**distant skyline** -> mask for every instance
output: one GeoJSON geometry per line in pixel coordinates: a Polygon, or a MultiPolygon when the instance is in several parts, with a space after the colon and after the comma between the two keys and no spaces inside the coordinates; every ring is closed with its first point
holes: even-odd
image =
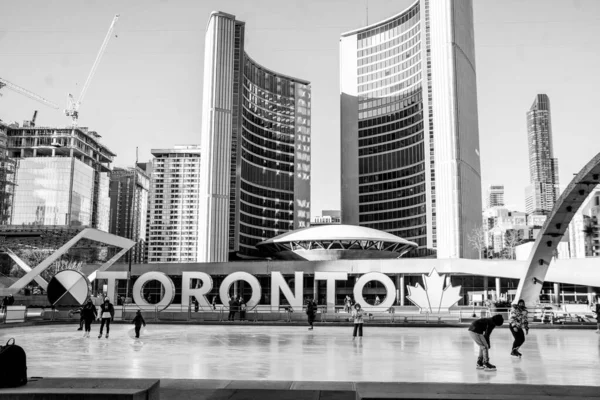
{"type": "MultiPolygon", "coordinates": [[[[83,1],[67,0],[51,3],[39,0],[20,2],[0,0],[3,22],[0,32],[0,76],[65,107],[68,92],[78,96],[114,14],[122,15],[80,110],[80,125],[98,131],[106,145],[118,155],[113,166],[131,166],[135,161],[135,148],[139,145],[139,161],[151,159],[150,149],[200,143],[204,37],[210,11],[227,11],[246,23],[247,52],[258,62],[278,72],[310,80],[312,88],[312,215],[320,215],[323,209],[340,209],[339,34],[367,25],[365,1],[316,1],[288,2],[264,0],[250,2],[227,0],[187,1],[83,1]]],[[[529,183],[526,114],[535,95],[546,93],[552,102],[552,124],[555,157],[560,161],[560,186],[566,186],[578,170],[600,150],[594,118],[596,112],[595,91],[600,85],[600,77],[596,72],[600,59],[594,38],[600,37],[600,2],[593,0],[504,0],[474,0],[476,66],[477,70],[482,189],[491,184],[504,184],[506,205],[523,211],[525,207],[524,190],[529,183]]],[[[68,119],[61,113],[4,88],[0,100],[0,120],[21,122],[39,109],[38,126],[67,125],[68,119]]],[[[373,23],[400,12],[414,1],[370,0],[368,7],[368,22],[373,23]]]]}

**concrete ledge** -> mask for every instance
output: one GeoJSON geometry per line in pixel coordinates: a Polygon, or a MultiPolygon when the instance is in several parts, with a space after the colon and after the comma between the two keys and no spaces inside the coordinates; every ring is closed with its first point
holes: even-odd
{"type": "Polygon", "coordinates": [[[356,400],[403,399],[436,399],[440,398],[477,400],[482,399],[504,399],[517,400],[521,399],[544,400],[560,398],[565,399],[600,399],[600,391],[597,387],[589,386],[562,386],[540,385],[504,384],[465,384],[443,383],[386,383],[365,382],[356,384],[356,400]]]}
{"type": "Polygon", "coordinates": [[[48,400],[99,400],[103,399],[120,400],[160,400],[160,381],[156,379],[126,379],[104,378],[31,378],[26,385],[16,388],[0,389],[0,398],[4,400],[37,400],[41,399],[48,400]]]}

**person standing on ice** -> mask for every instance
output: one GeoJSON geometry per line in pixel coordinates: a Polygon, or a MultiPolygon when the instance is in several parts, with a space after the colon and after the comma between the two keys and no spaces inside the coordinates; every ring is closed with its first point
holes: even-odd
{"type": "Polygon", "coordinates": [[[352,318],[354,323],[353,338],[353,339],[357,337],[357,332],[360,339],[363,335],[363,329],[364,319],[363,321],[364,312],[361,307],[360,304],[355,304],[354,309],[352,312],[352,318]]]}
{"type": "Polygon", "coordinates": [[[489,350],[491,347],[490,336],[494,328],[503,324],[504,320],[502,315],[498,314],[490,318],[483,318],[473,321],[468,329],[470,335],[473,340],[479,347],[479,355],[476,366],[477,369],[484,369],[487,371],[496,371],[496,367],[489,362],[489,350]]]}
{"type": "Polygon", "coordinates": [[[81,319],[84,323],[85,327],[84,337],[90,337],[91,325],[93,321],[97,318],[97,310],[95,305],[93,304],[92,299],[88,299],[84,306],[81,310],[81,319]]]}
{"type": "Polygon", "coordinates": [[[512,347],[511,356],[520,357],[523,355],[518,351],[520,347],[525,341],[525,332],[527,335],[529,330],[528,321],[528,312],[524,300],[520,299],[517,304],[513,304],[510,313],[509,324],[510,330],[514,338],[514,341],[512,347]]]}
{"type": "Polygon", "coordinates": [[[314,299],[309,299],[307,306],[306,312],[308,319],[309,326],[308,330],[313,330],[313,324],[315,320],[317,308],[317,304],[314,301],[314,299]]]}
{"type": "Polygon", "coordinates": [[[101,321],[100,332],[98,338],[100,339],[102,336],[103,328],[106,323],[106,338],[109,338],[110,323],[114,316],[114,308],[109,299],[106,297],[104,302],[101,306],[101,314],[100,312],[101,321]]]}
{"type": "Polygon", "coordinates": [[[137,310],[136,315],[133,320],[132,322],[135,326],[135,337],[139,339],[140,331],[142,324],[145,328],[146,324],[145,321],[141,313],[141,310],[137,310]]]}
{"type": "Polygon", "coordinates": [[[600,301],[593,304],[591,305],[592,311],[595,315],[595,317],[597,321],[597,329],[595,332],[598,334],[600,334],[600,301]]]}

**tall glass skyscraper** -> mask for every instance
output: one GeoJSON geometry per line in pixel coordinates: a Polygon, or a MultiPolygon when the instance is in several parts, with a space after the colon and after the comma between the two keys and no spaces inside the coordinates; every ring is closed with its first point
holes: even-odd
{"type": "Polygon", "coordinates": [[[399,14],[385,20],[342,35],[340,42],[341,82],[341,141],[342,223],[365,226],[389,232],[417,243],[419,247],[410,255],[444,258],[477,258],[477,252],[468,245],[467,235],[481,224],[481,184],[472,1],[468,0],[419,0],[399,14]]]}
{"type": "Polygon", "coordinates": [[[201,262],[222,262],[228,260],[230,251],[242,257],[254,257],[260,255],[254,244],[293,229],[308,226],[310,219],[310,115],[311,90],[309,82],[269,70],[249,57],[244,49],[245,23],[226,13],[214,12],[210,17],[206,33],[201,147],[200,214],[199,253],[201,262]]]}
{"type": "Polygon", "coordinates": [[[525,189],[526,213],[548,213],[552,210],[559,195],[558,161],[553,154],[550,102],[547,94],[538,94],[527,114],[528,147],[529,153],[530,185],[525,189]]]}

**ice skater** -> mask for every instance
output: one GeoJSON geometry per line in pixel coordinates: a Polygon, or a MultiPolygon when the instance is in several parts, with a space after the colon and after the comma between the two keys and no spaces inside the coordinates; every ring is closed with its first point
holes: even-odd
{"type": "Polygon", "coordinates": [[[144,328],[146,325],[145,321],[141,313],[141,310],[137,310],[136,315],[131,323],[135,324],[135,339],[139,339],[140,334],[140,330],[143,324],[144,328]]]}
{"type": "Polygon", "coordinates": [[[511,356],[520,357],[523,355],[518,351],[525,341],[525,334],[528,334],[529,329],[528,322],[528,312],[524,300],[520,299],[517,304],[513,304],[511,309],[509,323],[509,327],[514,339],[512,347],[511,356]]]}
{"type": "Polygon", "coordinates": [[[76,314],[80,314],[79,327],[77,330],[79,331],[83,330],[84,323],[83,312],[82,314],[83,308],[82,306],[81,308],[77,308],[79,309],[69,311],[69,319],[72,315],[76,314]]]}
{"type": "Polygon", "coordinates": [[[363,318],[364,312],[361,307],[359,303],[355,304],[354,309],[352,312],[352,317],[354,321],[353,340],[357,337],[357,332],[360,339],[363,335],[363,325],[364,321],[363,318]]]}
{"type": "Polygon", "coordinates": [[[498,314],[490,318],[482,318],[472,322],[468,330],[470,335],[473,340],[479,347],[479,354],[476,366],[477,369],[484,369],[487,371],[496,371],[496,367],[489,362],[489,350],[491,347],[490,336],[494,328],[503,324],[504,320],[502,315],[498,314]]]}
{"type": "Polygon", "coordinates": [[[110,323],[114,316],[114,308],[109,299],[106,297],[104,302],[101,306],[101,315],[100,313],[101,321],[100,332],[98,338],[100,339],[102,336],[104,326],[106,323],[106,338],[109,338],[110,323]]]}
{"type": "Polygon", "coordinates": [[[243,298],[241,296],[239,300],[240,316],[240,320],[243,321],[246,319],[246,314],[247,306],[243,298]]]}
{"type": "Polygon", "coordinates": [[[230,310],[228,318],[229,321],[234,321],[235,319],[235,315],[236,315],[239,303],[235,297],[231,298],[230,297],[229,304],[230,310]]]}
{"type": "Polygon", "coordinates": [[[84,323],[85,327],[84,337],[90,337],[91,325],[93,321],[97,318],[97,311],[96,307],[93,303],[92,299],[88,299],[84,306],[81,310],[81,319],[84,323]]]}
{"type": "Polygon", "coordinates": [[[595,332],[595,333],[600,334],[600,301],[599,301],[594,304],[596,305],[592,305],[592,311],[595,315],[595,316],[597,323],[597,329],[595,332]]]}
{"type": "Polygon", "coordinates": [[[315,320],[317,305],[314,300],[315,299],[309,299],[307,306],[306,313],[308,318],[309,330],[313,330],[313,324],[315,320]]]}

